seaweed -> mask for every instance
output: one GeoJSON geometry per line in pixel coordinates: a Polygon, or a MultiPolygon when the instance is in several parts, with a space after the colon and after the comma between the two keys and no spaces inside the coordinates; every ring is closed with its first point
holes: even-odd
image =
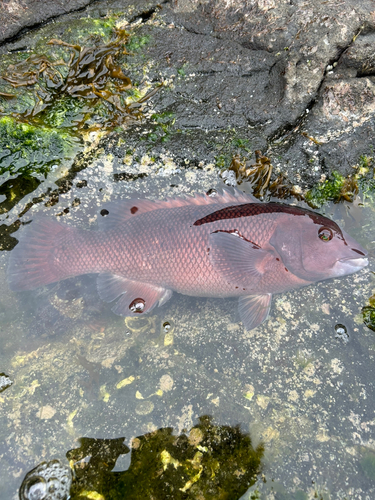
{"type": "Polygon", "coordinates": [[[229,169],[235,173],[238,184],[240,184],[244,181],[250,182],[253,187],[253,192],[255,196],[262,197],[269,184],[273,168],[270,159],[262,154],[260,150],[255,150],[256,164],[247,165],[247,161],[238,154],[233,156],[229,169]]]}
{"type": "MultiPolygon", "coordinates": [[[[121,125],[128,120],[135,120],[141,117],[140,106],[160,88],[159,86],[135,102],[127,103],[125,93],[133,88],[130,78],[124,74],[117,60],[120,54],[127,55],[131,54],[125,48],[131,35],[122,29],[114,29],[114,39],[105,44],[100,44],[93,47],[82,46],[55,39],[50,40],[47,44],[67,48],[71,53],[68,63],[63,58],[53,61],[44,55],[33,54],[26,59],[14,65],[9,65],[6,72],[0,77],[14,88],[25,87],[33,91],[34,97],[34,105],[23,112],[13,112],[12,116],[20,121],[40,125],[51,122],[50,114],[56,115],[56,108],[60,107],[60,115],[66,114],[61,112],[62,102],[67,99],[75,99],[75,105],[66,106],[75,116],[68,125],[78,132],[83,130],[112,129],[121,125]],[[95,115],[95,121],[90,125],[87,120],[95,115]],[[84,101],[90,101],[90,106],[84,105],[84,101]],[[103,102],[110,112],[103,107],[103,102]]],[[[143,38],[137,42],[133,41],[133,46],[142,47],[148,40],[143,38]]],[[[11,98],[17,96],[4,91],[1,95],[5,98],[11,98]]],[[[60,116],[60,123],[55,124],[61,127],[62,121],[60,116]]]]}
{"type": "Polygon", "coordinates": [[[233,156],[229,169],[235,173],[238,184],[240,184],[244,181],[249,182],[252,186],[254,196],[258,198],[262,198],[267,194],[281,199],[285,199],[293,196],[299,200],[304,199],[302,194],[297,191],[294,187],[287,179],[285,174],[281,174],[270,184],[273,168],[270,158],[262,154],[260,150],[255,150],[256,163],[248,165],[247,159],[237,154],[233,156]]]}
{"type": "Polygon", "coordinates": [[[358,185],[358,175],[351,175],[345,177],[335,170],[323,183],[319,184],[308,191],[305,195],[306,202],[313,208],[319,208],[329,201],[336,203],[344,200],[349,202],[353,202],[359,190],[358,185]]]}
{"type": "Polygon", "coordinates": [[[369,305],[363,307],[362,310],[362,315],[364,323],[367,327],[373,331],[375,331],[375,294],[368,299],[369,305]]]}
{"type": "Polygon", "coordinates": [[[269,191],[270,195],[279,199],[286,199],[292,197],[300,201],[305,199],[302,193],[297,190],[287,178],[286,174],[281,173],[276,179],[269,187],[269,191]]]}
{"type": "Polygon", "coordinates": [[[8,117],[2,117],[0,120],[0,175],[7,173],[11,175],[20,174],[24,175],[28,177],[32,174],[42,174],[45,178],[55,164],[55,167],[61,160],[69,156],[77,145],[77,140],[68,133],[63,131],[58,131],[48,127],[38,127],[24,123],[19,123],[15,119],[8,117]]]}
{"type": "MultiPolygon", "coordinates": [[[[40,184],[40,176],[45,177],[62,162],[71,158],[83,144],[82,138],[89,132],[114,130],[125,124],[142,118],[142,105],[160,89],[160,84],[147,93],[132,83],[130,78],[122,70],[119,61],[122,56],[129,56],[127,44],[134,50],[139,50],[149,41],[148,37],[133,36],[122,29],[113,29],[114,20],[104,21],[90,20],[91,34],[92,46],[80,45],[56,39],[48,41],[50,55],[34,53],[25,58],[25,54],[17,55],[18,59],[7,67],[1,76],[2,82],[0,96],[1,105],[0,116],[0,175],[6,175],[7,184],[2,186],[7,199],[0,206],[0,212],[9,211],[22,197],[31,192],[40,184]],[[8,181],[9,176],[13,177],[12,182],[8,181]]],[[[75,28],[69,39],[82,39],[75,28]]]]}
{"type": "Polygon", "coordinates": [[[375,331],[375,307],[371,306],[366,306],[362,308],[362,314],[364,323],[367,327],[373,331],[375,331]]]}
{"type": "Polygon", "coordinates": [[[189,434],[172,435],[173,428],[163,428],[132,439],[131,461],[128,470],[121,472],[111,472],[119,456],[130,451],[123,442],[125,438],[109,439],[80,438],[80,448],[68,451],[67,456],[74,471],[74,478],[70,492],[72,500],[84,497],[90,498],[133,499],[153,498],[158,499],[173,498],[179,500],[192,498],[219,499],[239,499],[256,480],[260,472],[264,449],[263,443],[253,448],[250,436],[240,430],[240,426],[214,425],[210,416],[201,416],[198,424],[191,429],[189,434]]]}

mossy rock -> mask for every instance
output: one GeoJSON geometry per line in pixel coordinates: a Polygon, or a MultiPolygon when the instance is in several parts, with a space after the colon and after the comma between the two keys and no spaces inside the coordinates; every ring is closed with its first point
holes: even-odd
{"type": "Polygon", "coordinates": [[[29,175],[34,174],[40,174],[47,176],[54,164],[58,164],[61,160],[71,155],[76,143],[75,139],[67,133],[51,128],[34,126],[24,123],[19,122],[9,117],[2,117],[0,120],[0,175],[8,174],[12,175],[19,174],[29,175]]]}
{"type": "Polygon", "coordinates": [[[370,329],[374,331],[375,331],[375,307],[370,306],[366,306],[362,308],[362,310],[363,320],[366,326],[370,329]]]}

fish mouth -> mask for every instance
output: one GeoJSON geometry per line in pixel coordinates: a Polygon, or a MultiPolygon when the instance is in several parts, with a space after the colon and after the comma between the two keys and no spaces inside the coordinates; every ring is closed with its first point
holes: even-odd
{"type": "Polygon", "coordinates": [[[344,262],[349,264],[353,263],[353,265],[357,265],[363,262],[363,266],[367,266],[368,264],[368,257],[366,256],[362,257],[360,257],[354,258],[350,257],[339,259],[339,262],[344,262]]]}
{"type": "Polygon", "coordinates": [[[353,273],[360,270],[368,265],[368,260],[367,255],[363,257],[353,258],[351,257],[339,259],[336,265],[346,274],[353,273]]]}

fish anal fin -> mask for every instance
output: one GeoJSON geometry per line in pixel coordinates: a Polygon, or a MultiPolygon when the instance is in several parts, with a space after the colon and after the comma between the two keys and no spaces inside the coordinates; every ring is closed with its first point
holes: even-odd
{"type": "Polygon", "coordinates": [[[99,295],[105,302],[111,302],[119,297],[117,303],[113,306],[112,311],[121,316],[138,316],[152,310],[157,304],[162,305],[171,297],[172,291],[168,289],[140,282],[132,281],[118,275],[108,274],[100,274],[97,279],[97,286],[99,295]]]}
{"type": "Polygon", "coordinates": [[[218,231],[220,232],[211,233],[209,237],[209,256],[214,269],[220,273],[223,277],[231,283],[249,286],[253,286],[259,281],[263,274],[266,260],[268,262],[269,252],[262,249],[256,244],[245,240],[234,232],[218,231]]]}
{"type": "Polygon", "coordinates": [[[245,328],[245,330],[250,331],[258,326],[267,319],[270,310],[272,298],[272,294],[266,293],[267,294],[256,295],[252,295],[240,297],[238,307],[240,317],[245,328]]]}
{"type": "Polygon", "coordinates": [[[134,217],[153,210],[164,209],[195,205],[207,205],[223,203],[231,203],[235,204],[248,203],[255,203],[260,201],[251,195],[240,191],[236,189],[225,189],[216,191],[214,195],[200,194],[193,196],[188,196],[173,198],[168,198],[164,200],[157,200],[139,199],[135,198],[124,200],[120,200],[103,204],[99,212],[98,220],[100,229],[107,230],[114,228],[134,217]]]}

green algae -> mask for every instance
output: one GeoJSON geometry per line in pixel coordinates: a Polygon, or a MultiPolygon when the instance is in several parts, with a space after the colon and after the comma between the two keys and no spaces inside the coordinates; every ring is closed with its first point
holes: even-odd
{"type": "Polygon", "coordinates": [[[170,111],[166,111],[161,113],[156,113],[151,116],[151,120],[153,121],[154,127],[152,132],[146,138],[152,142],[160,141],[165,143],[170,137],[172,132],[172,128],[175,122],[175,113],[170,111]]]}
{"type": "Polygon", "coordinates": [[[334,170],[329,177],[308,191],[305,195],[306,202],[313,208],[320,208],[329,202],[337,203],[344,200],[350,202],[354,201],[359,191],[366,197],[372,197],[375,192],[375,183],[374,172],[372,168],[373,162],[373,157],[366,155],[361,155],[359,159],[358,164],[354,166],[356,174],[345,176],[334,170]]]}
{"type": "Polygon", "coordinates": [[[128,453],[129,449],[123,444],[124,438],[109,440],[82,438],[80,448],[68,452],[67,456],[74,470],[75,479],[72,484],[71,495],[72,500],[83,498],[110,498],[114,500],[126,498],[133,500],[151,498],[158,500],[172,497],[176,500],[203,498],[209,500],[239,499],[255,482],[260,472],[264,449],[261,443],[254,449],[250,436],[240,430],[239,426],[218,426],[213,424],[211,417],[204,416],[199,418],[199,423],[190,430],[189,434],[172,435],[173,428],[163,428],[133,439],[130,467],[124,472],[111,472],[119,456],[128,453]],[[81,460],[90,455],[90,461],[83,465],[81,460]]]}
{"type": "Polygon", "coordinates": [[[140,35],[132,34],[127,44],[128,51],[131,52],[137,52],[141,51],[144,47],[150,43],[151,39],[152,38],[148,35],[140,35]]]}
{"type": "Polygon", "coordinates": [[[76,142],[68,133],[54,128],[44,127],[37,127],[25,123],[21,123],[9,117],[2,117],[0,120],[0,175],[9,174],[11,175],[20,174],[26,175],[29,182],[31,174],[42,174],[45,178],[53,166],[58,164],[63,159],[70,156],[74,149],[76,142]]]}
{"type": "Polygon", "coordinates": [[[328,179],[326,179],[323,183],[319,184],[308,191],[305,196],[305,199],[310,206],[314,208],[320,208],[325,204],[330,201],[336,201],[339,197],[345,181],[345,177],[338,172],[334,171],[328,179]]]}
{"type": "Polygon", "coordinates": [[[374,331],[375,331],[375,307],[370,306],[366,306],[362,308],[362,313],[364,324],[370,329],[374,331]]]}

